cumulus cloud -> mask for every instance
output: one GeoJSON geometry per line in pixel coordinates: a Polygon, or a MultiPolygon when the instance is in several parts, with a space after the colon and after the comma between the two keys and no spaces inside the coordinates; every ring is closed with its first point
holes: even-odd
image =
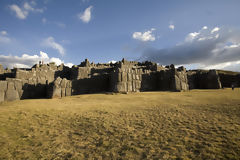
{"type": "MultiPolygon", "coordinates": [[[[19,57],[20,56],[14,56],[10,55],[6,56],[4,55],[0,55],[0,64],[1,64],[5,67],[11,68],[15,67],[20,68],[30,68],[35,64],[39,63],[39,61],[43,61],[45,63],[55,62],[56,65],[59,65],[65,62],[60,59],[55,57],[53,57],[49,58],[48,54],[44,52],[42,52],[41,50],[39,55],[35,55],[23,54],[23,55],[19,57]]],[[[71,63],[67,63],[64,65],[71,67],[72,67],[73,64],[71,63]]]]}
{"type": "Polygon", "coordinates": [[[213,30],[212,28],[211,34],[215,33],[213,32],[217,32],[221,29],[217,27],[216,26],[213,30]]]}
{"type": "Polygon", "coordinates": [[[78,18],[84,22],[84,23],[88,23],[91,19],[91,11],[93,7],[94,6],[89,6],[88,9],[87,7],[83,13],[79,13],[78,16],[78,18]]]}
{"type": "Polygon", "coordinates": [[[169,27],[169,29],[174,30],[175,28],[176,27],[172,24],[170,24],[169,27]]]}
{"type": "Polygon", "coordinates": [[[209,29],[207,28],[209,27],[206,26],[202,27],[202,30],[209,29]]]}
{"type": "Polygon", "coordinates": [[[53,37],[49,37],[45,39],[44,39],[42,44],[47,47],[49,47],[58,51],[62,57],[65,53],[65,50],[63,46],[56,42],[55,43],[55,39],[53,37]]]}
{"type": "Polygon", "coordinates": [[[107,63],[110,63],[114,64],[118,61],[112,60],[107,63]]]}
{"type": "MultiPolygon", "coordinates": [[[[178,65],[182,65],[197,64],[201,68],[208,68],[223,69],[228,68],[232,65],[239,64],[240,58],[240,30],[231,28],[221,28],[216,27],[212,29],[208,29],[205,25],[202,29],[196,32],[189,33],[185,38],[184,41],[172,47],[163,49],[149,48],[143,51],[141,58],[143,60],[147,60],[154,61],[163,65],[173,64],[178,65]]],[[[237,70],[240,71],[240,69],[237,70]]]]}
{"type": "Polygon", "coordinates": [[[156,39],[154,34],[151,33],[156,29],[154,28],[151,29],[151,30],[144,32],[135,32],[132,34],[132,38],[135,39],[145,42],[148,41],[155,41],[155,39],[156,39]]]}
{"type": "Polygon", "coordinates": [[[22,20],[27,18],[27,17],[29,13],[29,12],[42,13],[44,12],[44,9],[39,8],[35,8],[32,6],[37,4],[35,3],[33,3],[29,4],[28,2],[25,2],[22,7],[17,6],[19,5],[13,4],[9,6],[10,10],[13,10],[11,11],[15,12],[17,18],[22,19],[22,20]]]}
{"type": "Polygon", "coordinates": [[[9,8],[16,13],[16,17],[20,19],[26,19],[26,18],[28,14],[28,12],[20,8],[18,5],[14,4],[12,5],[10,5],[9,8]]]}

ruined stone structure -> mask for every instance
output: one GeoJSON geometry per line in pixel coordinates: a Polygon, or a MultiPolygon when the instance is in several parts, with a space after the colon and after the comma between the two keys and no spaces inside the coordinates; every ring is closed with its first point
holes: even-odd
{"type": "Polygon", "coordinates": [[[230,87],[233,83],[236,87],[240,85],[240,73],[231,73],[214,70],[192,70],[188,71],[183,67],[176,68],[172,65],[164,67],[148,61],[140,63],[140,62],[122,60],[114,64],[98,64],[90,63],[87,59],[79,65],[76,65],[70,68],[63,65],[57,66],[53,63],[45,64],[36,64],[30,69],[20,69],[16,68],[12,69],[4,69],[0,64],[0,102],[5,101],[34,98],[49,98],[62,97],[81,94],[107,92],[113,92],[122,93],[148,91],[179,91],[193,89],[219,89],[223,87],[230,87]]]}

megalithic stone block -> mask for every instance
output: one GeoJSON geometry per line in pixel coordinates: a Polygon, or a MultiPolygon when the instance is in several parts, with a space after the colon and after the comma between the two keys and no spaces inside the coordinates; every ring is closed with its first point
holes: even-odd
{"type": "Polygon", "coordinates": [[[19,100],[20,98],[18,92],[14,89],[8,89],[5,94],[5,99],[6,101],[10,101],[19,100]]]}
{"type": "Polygon", "coordinates": [[[66,88],[66,96],[71,96],[72,94],[72,89],[70,88],[66,88]]]}
{"type": "Polygon", "coordinates": [[[5,91],[1,90],[0,91],[0,102],[3,102],[5,97],[5,91]]]}

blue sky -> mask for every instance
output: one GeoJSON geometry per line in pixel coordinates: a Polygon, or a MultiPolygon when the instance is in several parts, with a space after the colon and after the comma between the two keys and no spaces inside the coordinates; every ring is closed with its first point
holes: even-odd
{"type": "Polygon", "coordinates": [[[215,68],[235,70],[240,71],[240,38],[239,34],[240,24],[238,18],[240,14],[239,8],[240,4],[240,0],[194,0],[169,0],[167,1],[159,0],[52,0],[0,0],[0,62],[6,67],[18,66],[23,67],[31,66],[34,63],[43,58],[46,62],[53,61],[57,63],[74,64],[78,64],[86,58],[91,61],[103,63],[113,60],[118,61],[124,58],[131,60],[151,60],[159,63],[165,65],[172,63],[179,65],[185,65],[190,69],[195,67],[202,68],[215,68]]]}

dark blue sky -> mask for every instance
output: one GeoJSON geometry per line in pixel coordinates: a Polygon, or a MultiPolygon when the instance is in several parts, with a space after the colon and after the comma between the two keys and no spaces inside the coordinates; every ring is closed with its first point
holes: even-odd
{"type": "MultiPolygon", "coordinates": [[[[240,26],[239,16],[240,12],[239,8],[240,4],[240,0],[203,0],[199,1],[195,0],[170,0],[166,1],[160,0],[61,0],[0,0],[0,62],[5,64],[8,59],[17,55],[20,59],[24,53],[29,56],[38,55],[40,51],[47,53],[49,59],[52,57],[58,58],[67,63],[78,64],[86,58],[95,62],[107,62],[113,60],[120,60],[124,57],[130,60],[143,59],[143,55],[152,54],[151,50],[156,50],[156,54],[162,58],[167,58],[165,62],[176,62],[173,56],[162,56],[162,50],[168,51],[180,44],[186,47],[197,45],[195,41],[191,46],[186,40],[190,33],[201,33],[197,36],[210,36],[206,33],[200,32],[205,25],[210,33],[215,27],[220,28],[219,32],[220,36],[231,30],[237,33],[240,26]]],[[[196,64],[200,67],[207,67],[211,64],[215,65],[219,62],[201,63],[205,60],[201,57],[199,60],[192,63],[184,61],[177,63],[193,66],[196,64]]],[[[231,45],[238,45],[238,40],[231,41],[231,36],[222,42],[216,41],[213,45],[217,46],[221,43],[225,43],[229,41],[231,45]]],[[[164,59],[160,60],[157,57],[156,61],[165,65],[164,59]]],[[[240,60],[235,58],[236,64],[240,60]]],[[[150,60],[155,60],[150,56],[150,60]]],[[[226,60],[226,62],[234,62],[232,61],[226,60]]],[[[194,49],[193,52],[199,52],[194,49]]],[[[173,55],[178,53],[169,53],[173,55]]],[[[226,63],[221,61],[220,63],[226,63]]]]}

